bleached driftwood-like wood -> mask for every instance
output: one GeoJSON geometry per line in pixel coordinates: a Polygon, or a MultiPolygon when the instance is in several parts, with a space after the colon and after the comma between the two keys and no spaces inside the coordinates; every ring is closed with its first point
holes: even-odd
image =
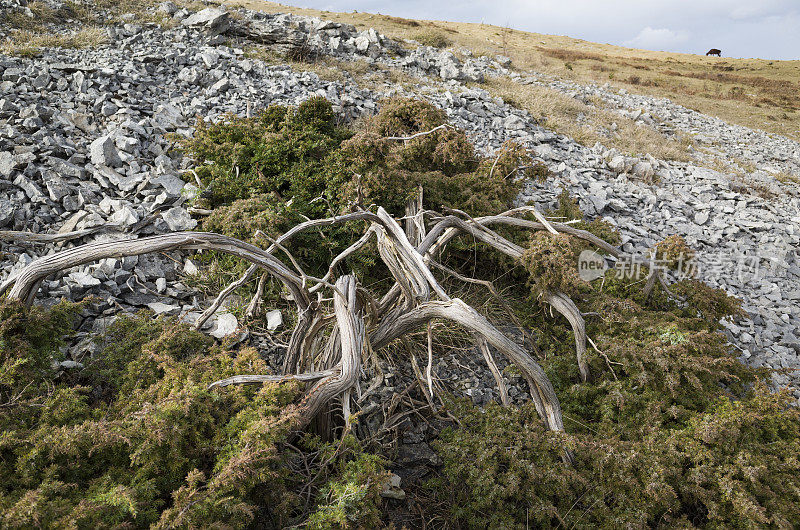
{"type": "Polygon", "coordinates": [[[481,336],[490,344],[516,364],[529,384],[532,398],[539,414],[550,430],[563,431],[563,426],[560,405],[552,385],[543,370],[530,355],[496,328],[484,316],[458,298],[447,301],[432,301],[424,303],[396,318],[385,318],[370,336],[370,342],[373,348],[377,350],[387,345],[394,340],[418,328],[432,319],[443,319],[452,321],[481,336]]]}
{"type": "Polygon", "coordinates": [[[476,343],[482,354],[497,384],[503,406],[507,407],[510,405],[510,401],[507,388],[500,372],[491,354],[487,341],[482,337],[478,337],[476,343]]]}
{"type": "Polygon", "coordinates": [[[237,384],[259,384],[268,382],[281,383],[279,382],[298,381],[305,382],[318,380],[328,377],[333,377],[339,374],[339,369],[332,369],[323,371],[294,375],[262,375],[258,374],[250,375],[240,375],[216,381],[207,388],[222,387],[237,384]]]}
{"type": "MultiPolygon", "coordinates": [[[[549,221],[531,207],[517,208],[499,215],[474,218],[457,209],[444,216],[423,209],[421,197],[410,204],[404,228],[381,207],[374,212],[360,210],[329,218],[305,221],[273,240],[267,250],[229,237],[205,232],[180,232],[137,239],[88,244],[37,259],[0,287],[0,292],[8,291],[8,297],[30,305],[41,282],[50,274],[105,258],[184,249],[199,249],[223,252],[249,261],[252,265],[244,275],[221,293],[203,316],[208,319],[231,291],[251,280],[261,270],[260,291],[268,274],[282,282],[297,306],[297,321],[287,348],[282,375],[239,375],[212,383],[211,388],[240,384],[292,381],[315,382],[301,402],[302,420],[309,422],[334,399],[341,398],[346,422],[350,411],[351,391],[356,390],[365,350],[371,356],[395,340],[435,320],[448,320],[471,332],[498,385],[504,405],[510,402],[501,375],[489,349],[489,344],[519,368],[528,384],[533,402],[547,427],[556,431],[564,430],[560,405],[552,385],[532,354],[511,340],[473,308],[457,298],[451,298],[430,270],[432,265],[459,280],[485,285],[497,297],[502,298],[491,283],[467,278],[435,261],[455,236],[466,235],[517,260],[526,250],[489,228],[496,224],[531,230],[546,230],[554,234],[567,234],[590,243],[616,257],[622,256],[616,248],[590,233],[565,224],[549,221]],[[284,244],[303,231],[354,221],[367,222],[367,229],[361,238],[332,260],[323,279],[305,274],[284,244]],[[331,285],[330,281],[346,258],[362,249],[370,240],[375,234],[378,252],[396,282],[379,302],[350,274],[342,275],[331,285]],[[289,258],[289,266],[272,254],[277,249],[289,258]],[[538,221],[516,217],[531,212],[538,221]]],[[[568,320],[575,334],[577,362],[583,381],[590,376],[585,357],[587,338],[582,314],[573,301],[562,292],[546,293],[545,300],[568,320]]],[[[418,374],[432,399],[432,341],[429,334],[428,359],[425,374],[418,374]]],[[[258,304],[258,294],[250,305],[258,304]]]]}
{"type": "Polygon", "coordinates": [[[258,265],[252,264],[239,279],[226,286],[218,295],[209,307],[205,309],[197,319],[194,325],[195,329],[202,329],[205,324],[223,304],[225,299],[236,290],[249,282],[259,269],[258,265]]]}
{"type": "Polygon", "coordinates": [[[17,243],[40,243],[44,244],[58,242],[69,241],[104,231],[121,230],[122,226],[108,224],[102,226],[60,233],[39,233],[19,231],[0,231],[0,241],[9,241],[17,243]]]}
{"type": "Polygon", "coordinates": [[[310,300],[306,291],[301,288],[299,280],[284,264],[262,249],[236,239],[214,233],[202,232],[176,232],[168,234],[135,239],[90,243],[37,259],[21,270],[19,274],[5,282],[0,289],[4,291],[10,287],[9,298],[21,301],[29,307],[40,282],[49,275],[69,268],[94,262],[104,258],[129,256],[183,249],[195,249],[215,250],[236,256],[256,264],[269,271],[277,278],[281,280],[297,301],[310,300]]]}
{"type": "Polygon", "coordinates": [[[301,415],[306,422],[310,422],[327,403],[337,396],[343,396],[343,399],[350,399],[348,393],[357,383],[361,367],[361,360],[366,338],[363,310],[358,300],[357,293],[357,282],[355,276],[347,275],[339,278],[336,283],[337,290],[334,294],[334,309],[341,353],[341,360],[338,366],[339,373],[319,380],[305,396],[301,405],[301,415]]]}
{"type": "MultiPolygon", "coordinates": [[[[359,211],[343,215],[306,221],[295,226],[275,240],[267,250],[270,254],[280,245],[288,241],[296,235],[306,230],[339,224],[351,221],[364,220],[373,220],[376,218],[375,214],[365,211],[359,211]]],[[[253,263],[241,277],[223,290],[197,320],[195,324],[196,328],[200,329],[215,312],[219,309],[230,294],[253,277],[259,266],[253,263]]]]}
{"type": "Polygon", "coordinates": [[[590,375],[589,369],[585,357],[587,349],[586,345],[587,339],[585,328],[585,321],[580,311],[573,301],[563,293],[559,292],[551,292],[546,295],[547,302],[568,320],[573,330],[576,344],[576,352],[577,362],[582,380],[585,382],[589,379],[590,375]]]}
{"type": "Polygon", "coordinates": [[[438,126],[437,126],[430,130],[417,133],[413,134],[409,136],[397,137],[391,136],[386,138],[386,140],[401,141],[408,141],[413,139],[431,134],[439,130],[450,128],[454,128],[451,124],[443,124],[438,126]]]}

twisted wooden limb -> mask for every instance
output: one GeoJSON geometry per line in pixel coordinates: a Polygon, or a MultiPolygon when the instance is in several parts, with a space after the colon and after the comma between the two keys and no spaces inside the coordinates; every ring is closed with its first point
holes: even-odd
{"type": "Polygon", "coordinates": [[[582,380],[586,382],[590,376],[588,365],[585,358],[587,337],[585,329],[585,321],[580,311],[573,301],[563,293],[559,292],[551,292],[546,295],[548,303],[569,321],[575,337],[577,362],[582,380]]]}
{"type": "Polygon", "coordinates": [[[487,342],[483,337],[479,336],[476,340],[476,344],[482,353],[485,361],[491,372],[497,384],[503,406],[507,407],[510,405],[510,401],[507,388],[500,372],[492,356],[487,342]]]}
{"type": "Polygon", "coordinates": [[[341,351],[341,360],[338,366],[339,373],[325,378],[317,382],[307,394],[301,405],[303,409],[302,416],[306,423],[310,422],[327,403],[335,397],[344,394],[355,386],[358,380],[361,364],[361,357],[365,342],[365,325],[363,311],[357,296],[357,281],[353,275],[347,275],[339,278],[336,283],[337,290],[334,294],[334,309],[341,351]]]}
{"type": "Polygon", "coordinates": [[[313,381],[328,377],[333,377],[339,374],[340,370],[337,368],[323,371],[294,375],[239,375],[217,381],[209,385],[208,389],[219,387],[223,387],[236,384],[261,384],[267,382],[273,382],[278,383],[292,381],[313,381]]]}
{"type": "Polygon", "coordinates": [[[50,274],[69,268],[94,262],[104,258],[129,256],[182,249],[202,249],[219,251],[242,258],[268,271],[283,282],[298,304],[307,307],[310,303],[309,294],[302,286],[299,278],[282,263],[264,250],[236,239],[214,233],[200,232],[177,232],[131,240],[120,240],[87,244],[37,259],[26,267],[15,277],[6,281],[2,288],[12,285],[8,295],[10,299],[18,300],[30,305],[39,283],[50,274]]]}
{"type": "Polygon", "coordinates": [[[227,297],[237,289],[249,282],[259,269],[259,266],[254,264],[250,266],[240,278],[230,284],[218,294],[218,295],[209,307],[205,309],[197,319],[194,325],[195,329],[201,329],[204,325],[216,312],[222,305],[227,297]]]}
{"type": "Polygon", "coordinates": [[[96,227],[60,233],[37,233],[21,231],[0,231],[0,241],[10,241],[16,243],[41,243],[43,244],[68,241],[100,232],[116,230],[122,232],[126,226],[119,224],[113,224],[109,223],[96,227]]]}
{"type": "MultiPolygon", "coordinates": [[[[493,248],[515,259],[523,257],[524,249],[483,226],[483,223],[489,224],[502,223],[536,229],[546,229],[556,233],[562,228],[574,231],[578,229],[544,220],[545,223],[535,222],[504,216],[496,216],[465,220],[452,215],[441,219],[428,233],[418,249],[419,253],[423,255],[426,264],[432,264],[432,256],[443,251],[451,239],[462,233],[466,233],[493,248]]],[[[552,293],[552,300],[547,300],[555,309],[566,317],[572,326],[576,342],[576,354],[582,379],[586,381],[589,376],[588,366],[585,361],[586,343],[585,322],[579,310],[568,296],[563,293],[552,293]]],[[[380,310],[386,310],[395,303],[400,293],[408,288],[399,287],[391,289],[380,302],[380,310]]],[[[579,231],[586,240],[595,239],[604,246],[614,248],[604,241],[585,231],[579,231]]],[[[527,211],[525,208],[517,211],[527,211]]]]}
{"type": "Polygon", "coordinates": [[[452,299],[448,301],[432,301],[421,304],[417,307],[394,318],[384,318],[377,328],[370,336],[370,342],[373,348],[377,350],[387,345],[392,341],[410,332],[433,319],[439,318],[453,321],[478,334],[518,366],[529,385],[532,398],[539,414],[548,428],[555,431],[563,431],[563,421],[559,402],[551,383],[542,369],[527,352],[507,337],[474,309],[459,299],[452,299]]]}
{"type": "MultiPolygon", "coordinates": [[[[298,234],[306,230],[339,224],[352,221],[377,219],[376,215],[366,211],[359,211],[343,215],[306,221],[295,226],[272,242],[267,252],[271,254],[274,250],[298,234]]],[[[253,276],[258,268],[257,264],[253,265],[236,281],[227,287],[216,297],[214,301],[201,315],[196,322],[195,327],[199,330],[205,323],[219,308],[234,290],[248,282],[253,276]]],[[[248,307],[248,313],[255,311],[255,307],[248,307]]],[[[336,265],[332,264],[331,269],[336,265]]],[[[327,280],[329,276],[324,279],[327,280]]]]}
{"type": "Polygon", "coordinates": [[[349,421],[349,393],[357,383],[361,367],[362,352],[365,344],[365,326],[363,309],[357,295],[357,281],[353,275],[346,275],[337,280],[334,295],[334,311],[337,333],[331,337],[329,345],[340,351],[341,359],[333,368],[322,371],[296,375],[247,375],[235,376],[212,383],[208,388],[221,387],[236,384],[247,384],[268,382],[303,381],[318,381],[307,393],[300,404],[301,412],[300,428],[311,422],[330,400],[341,395],[345,416],[345,421],[349,421]]]}
{"type": "MultiPolygon", "coordinates": [[[[214,233],[198,232],[176,232],[132,240],[121,240],[88,244],[43,257],[31,263],[16,276],[5,283],[1,290],[10,287],[8,297],[13,300],[19,300],[29,307],[43,279],[58,271],[112,257],[120,257],[182,249],[201,249],[218,251],[239,257],[248,261],[256,268],[262,268],[281,281],[286,287],[297,305],[299,316],[297,325],[288,346],[287,359],[296,362],[306,333],[316,319],[316,304],[311,298],[301,279],[267,251],[236,239],[214,233]]],[[[294,364],[287,364],[288,368],[294,371],[294,364]]]]}
{"type": "Polygon", "coordinates": [[[417,196],[408,200],[406,204],[405,213],[405,231],[408,238],[414,247],[418,247],[425,235],[425,227],[423,219],[423,189],[421,185],[418,188],[418,192],[417,196]]]}
{"type": "Polygon", "coordinates": [[[650,296],[655,286],[656,280],[662,280],[661,275],[661,271],[656,265],[653,269],[652,267],[643,291],[644,299],[647,300],[650,296]]]}
{"type": "Polygon", "coordinates": [[[455,127],[447,123],[437,126],[432,129],[427,131],[421,132],[407,136],[400,137],[390,136],[385,138],[386,140],[403,141],[408,141],[415,138],[431,134],[439,130],[449,128],[453,129],[455,127]]]}
{"type": "Polygon", "coordinates": [[[379,253],[389,268],[392,274],[409,300],[425,301],[430,298],[430,290],[434,291],[438,297],[444,300],[449,300],[449,297],[426,265],[420,252],[410,243],[406,234],[399,225],[383,208],[379,206],[378,213],[380,224],[374,224],[378,236],[379,246],[379,253]]]}
{"type": "MultiPolygon", "coordinates": [[[[538,229],[546,229],[552,233],[559,233],[555,223],[551,223],[539,215],[541,222],[537,223],[511,217],[500,216],[476,219],[472,224],[451,216],[447,218],[429,232],[429,237],[421,244],[421,250],[432,249],[430,252],[441,251],[448,241],[457,235],[459,229],[468,232],[485,243],[513,258],[520,259],[525,251],[520,247],[491,231],[482,231],[474,229],[475,224],[502,222],[518,226],[526,226],[538,229]],[[445,228],[438,227],[446,224],[445,228]]],[[[590,374],[585,358],[586,350],[586,341],[585,322],[580,311],[571,299],[565,293],[557,292],[547,294],[547,302],[568,319],[574,332],[576,344],[576,355],[580,373],[583,381],[587,381],[590,374]]],[[[587,232],[581,235],[586,238],[596,238],[606,246],[611,246],[587,232]]],[[[559,225],[563,228],[569,225],[559,225]]]]}
{"type": "Polygon", "coordinates": [[[249,303],[245,314],[247,318],[251,318],[255,316],[257,312],[262,299],[265,286],[267,280],[269,276],[267,273],[261,275],[258,282],[256,292],[249,303]]]}
{"type": "Polygon", "coordinates": [[[506,315],[518,328],[530,345],[534,344],[533,339],[522,324],[509,303],[504,297],[502,297],[492,282],[463,276],[456,271],[429,258],[428,263],[433,266],[461,281],[472,284],[480,285],[484,286],[491,295],[493,299],[497,301],[502,307],[506,315]]]}

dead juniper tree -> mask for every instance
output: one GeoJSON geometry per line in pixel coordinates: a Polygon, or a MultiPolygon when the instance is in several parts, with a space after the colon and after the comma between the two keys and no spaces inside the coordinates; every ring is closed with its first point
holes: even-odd
{"type": "MultiPolygon", "coordinates": [[[[207,232],[178,232],[130,240],[120,240],[85,244],[35,260],[0,287],[0,292],[30,307],[42,281],[50,274],[110,257],[120,257],[175,250],[212,250],[241,258],[252,264],[243,276],[219,295],[196,323],[199,328],[235,288],[262,273],[270,275],[284,285],[296,307],[297,319],[286,350],[282,374],[244,374],[214,382],[211,387],[295,380],[312,383],[301,400],[301,424],[309,424],[331,401],[340,400],[345,423],[350,421],[352,392],[360,392],[363,360],[401,337],[436,320],[449,321],[471,333],[498,385],[504,402],[508,402],[505,386],[489,350],[489,344],[518,367],[529,387],[531,398],[545,426],[552,431],[564,430],[559,400],[548,378],[531,353],[510,339],[478,311],[460,299],[451,297],[432,273],[434,268],[468,281],[481,282],[464,277],[438,262],[450,243],[458,235],[466,235],[518,261],[526,250],[491,229],[499,225],[580,239],[614,256],[621,256],[617,248],[589,232],[545,219],[534,207],[520,207],[495,215],[474,218],[456,209],[445,214],[423,209],[420,200],[410,200],[406,210],[405,229],[380,206],[374,211],[358,208],[347,214],[303,222],[272,241],[267,250],[231,237],[207,232]],[[355,221],[367,224],[362,237],[333,259],[323,277],[308,276],[284,245],[300,232],[355,221]],[[393,286],[381,297],[363,287],[353,272],[333,278],[345,258],[360,251],[374,238],[380,258],[391,274],[393,286]],[[275,257],[279,251],[285,255],[289,264],[275,257]],[[532,213],[536,221],[522,217],[532,213]]],[[[577,363],[584,381],[590,377],[585,357],[587,338],[582,314],[574,302],[563,292],[552,290],[541,293],[546,302],[569,321],[575,336],[577,363]]],[[[429,358],[426,378],[428,390],[433,394],[430,367],[432,353],[429,346],[429,358]]]]}

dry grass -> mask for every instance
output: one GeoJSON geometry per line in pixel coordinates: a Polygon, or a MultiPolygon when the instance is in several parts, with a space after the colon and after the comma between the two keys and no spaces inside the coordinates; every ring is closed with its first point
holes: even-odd
{"type": "MultiPolygon", "coordinates": [[[[10,55],[36,56],[41,48],[55,47],[72,48],[82,48],[101,45],[108,41],[103,26],[123,21],[122,14],[133,14],[137,24],[155,23],[165,27],[171,27],[176,24],[163,14],[155,12],[154,8],[162,2],[158,0],[92,0],[93,7],[105,10],[107,15],[102,17],[79,2],[68,0],[59,8],[54,10],[45,3],[38,1],[29,2],[28,7],[35,16],[29,17],[20,12],[4,14],[0,21],[11,29],[10,40],[0,45],[0,52],[10,55]],[[75,29],[72,33],[64,35],[54,31],[65,26],[75,29]]],[[[202,2],[194,0],[174,0],[175,5],[193,10],[203,9],[206,5],[202,2]]]]}
{"type": "Polygon", "coordinates": [[[9,27],[15,30],[36,33],[45,31],[48,25],[73,21],[81,22],[81,23],[89,21],[90,16],[88,10],[83,6],[77,3],[69,1],[63,3],[62,7],[58,9],[54,9],[43,2],[37,1],[28,3],[28,7],[34,16],[30,17],[20,12],[12,12],[2,15],[2,22],[9,27]]]}
{"type": "Polygon", "coordinates": [[[0,52],[7,55],[26,56],[36,56],[42,48],[85,48],[98,46],[107,42],[107,35],[103,27],[87,26],[75,32],[68,34],[52,34],[23,31],[14,32],[12,41],[0,45],[0,52]]]}
{"type": "MultiPolygon", "coordinates": [[[[783,193],[778,187],[770,186],[762,180],[753,178],[751,175],[759,169],[754,163],[727,155],[721,155],[707,148],[699,148],[706,155],[701,165],[721,173],[731,175],[731,190],[751,194],[767,199],[771,199],[777,197],[783,193]]],[[[800,177],[793,175],[781,170],[775,171],[766,170],[776,181],[786,185],[800,185],[800,177]]]]}
{"type": "Polygon", "coordinates": [[[591,106],[550,88],[534,85],[522,85],[508,78],[495,78],[487,81],[483,86],[491,93],[502,98],[510,104],[527,111],[549,129],[569,136],[580,143],[590,146],[598,142],[609,148],[613,147],[632,156],[642,155],[648,153],[657,158],[668,160],[688,161],[693,158],[690,153],[691,142],[689,138],[685,137],[677,141],[644,124],[639,124],[615,112],[605,109],[599,99],[594,98],[591,106]]]}
{"type": "Polygon", "coordinates": [[[796,185],[800,185],[800,177],[796,176],[797,175],[790,174],[784,171],[778,171],[780,172],[774,173],[775,179],[784,184],[789,185],[793,184],[796,185]]]}
{"type": "MultiPolygon", "coordinates": [[[[105,22],[122,22],[120,17],[125,14],[135,14],[135,23],[139,24],[150,23],[157,24],[168,29],[177,25],[171,18],[163,14],[155,12],[155,8],[164,0],[92,0],[97,7],[108,11],[113,15],[105,22]]],[[[206,3],[198,0],[172,0],[175,5],[179,8],[186,8],[192,11],[197,11],[207,7],[206,3]]]]}
{"type": "Polygon", "coordinates": [[[346,61],[327,56],[318,57],[311,60],[300,60],[281,55],[261,45],[256,45],[247,48],[245,52],[247,57],[257,59],[271,65],[287,64],[297,71],[312,72],[316,74],[322,79],[328,81],[334,81],[343,83],[348,80],[345,72],[357,80],[369,72],[372,66],[365,60],[361,59],[353,61],[346,61]]]}
{"type": "Polygon", "coordinates": [[[353,83],[362,88],[377,90],[384,89],[388,86],[396,87],[403,86],[409,88],[419,81],[402,70],[369,63],[366,59],[344,60],[328,56],[322,56],[306,60],[300,60],[278,54],[263,46],[257,45],[248,48],[245,54],[249,57],[261,60],[268,64],[281,65],[289,64],[293,70],[305,72],[312,72],[318,75],[323,80],[342,83],[353,83]]]}
{"type": "Polygon", "coordinates": [[[352,61],[341,60],[329,57],[325,57],[312,62],[288,61],[284,60],[283,62],[288,63],[294,70],[301,71],[306,71],[316,73],[322,80],[344,83],[348,81],[347,73],[357,82],[371,70],[370,65],[366,60],[360,59],[352,61]]]}
{"type": "Polygon", "coordinates": [[[288,12],[322,17],[355,25],[362,29],[372,26],[384,34],[398,38],[413,38],[424,29],[442,32],[457,46],[467,47],[477,54],[502,54],[511,57],[516,68],[523,70],[533,69],[581,82],[609,82],[615,87],[627,89],[632,92],[670,98],[675,102],[730,122],[782,134],[800,141],[800,61],[773,61],[757,59],[734,59],[632,49],[605,44],[593,43],[567,37],[525,32],[483,24],[430,21],[411,21],[390,16],[365,13],[340,13],[293,7],[262,0],[221,0],[225,5],[242,6],[267,12],[288,12]]]}
{"type": "Polygon", "coordinates": [[[429,46],[440,49],[449,47],[454,42],[446,36],[443,32],[430,29],[414,34],[414,40],[425,46],[429,46]]]}

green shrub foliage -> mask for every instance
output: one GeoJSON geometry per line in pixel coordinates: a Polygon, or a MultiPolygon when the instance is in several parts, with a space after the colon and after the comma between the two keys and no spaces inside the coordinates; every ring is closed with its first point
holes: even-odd
{"type": "Polygon", "coordinates": [[[800,414],[788,392],[772,393],[765,386],[769,373],[742,365],[718,329],[718,319],[740,311],[726,294],[693,281],[681,291],[691,293],[687,307],[671,305],[668,311],[644,306],[621,294],[627,289],[608,274],[605,294],[585,290],[578,294],[587,310],[599,315],[587,318],[587,331],[604,354],[590,351],[588,360],[593,378],[587,383],[580,382],[569,333],[546,315],[528,312],[529,323],[552,338],[541,342],[542,363],[561,400],[567,434],[557,435],[544,430],[532,405],[518,409],[493,406],[484,411],[462,402],[453,404],[452,411],[459,420],[459,428],[448,429],[434,446],[445,461],[440,476],[428,483],[429,494],[447,505],[455,527],[484,528],[570,527],[591,528],[647,527],[736,528],[764,527],[793,528],[800,524],[800,457],[800,414]],[[561,460],[563,446],[571,448],[576,460],[571,466],[561,460]]]}
{"type": "MultiPolygon", "coordinates": [[[[772,393],[764,387],[770,373],[743,366],[719,331],[719,319],[742,314],[738,301],[693,279],[672,286],[680,301],[670,300],[659,286],[645,299],[641,282],[615,277],[613,270],[589,285],[577,276],[577,255],[589,244],[569,237],[497,226],[497,231],[526,250],[519,261],[496,256],[465,236],[451,243],[447,265],[467,276],[493,281],[534,340],[540,363],[553,384],[563,409],[566,433],[546,432],[533,406],[480,409],[454,399],[440,416],[458,419],[433,444],[444,464],[422,488],[408,490],[411,511],[425,521],[447,521],[447,528],[743,528],[800,527],[800,416],[787,393],[772,393]],[[558,289],[569,294],[586,314],[586,330],[596,346],[585,354],[592,378],[584,383],[578,372],[571,326],[541,302],[544,292],[558,289]],[[572,465],[563,461],[565,446],[575,456],[572,465]]],[[[295,525],[318,529],[386,526],[390,519],[380,497],[389,465],[381,455],[367,453],[351,433],[331,443],[297,431],[299,384],[237,386],[208,390],[209,382],[237,374],[269,372],[265,362],[253,348],[221,345],[183,325],[147,314],[120,317],[97,342],[98,351],[79,360],[83,368],[63,368],[63,343],[82,308],[62,303],[48,309],[0,305],[0,527],[277,528],[295,525]]],[[[198,160],[197,174],[207,187],[200,200],[213,210],[200,227],[263,245],[301,220],[346,212],[354,203],[379,204],[398,217],[422,186],[425,208],[462,210],[474,216],[507,210],[520,191],[519,171],[534,179],[548,176],[519,145],[508,143],[492,158],[478,157],[464,133],[447,125],[445,113],[425,102],[391,98],[353,130],[339,125],[329,103],[317,97],[295,108],[272,106],[254,118],[199,126],[195,137],[183,145],[198,160]]],[[[363,222],[299,236],[289,247],[307,271],[326,270],[330,258],[363,233],[363,222]]],[[[586,221],[576,202],[563,194],[551,216],[583,228],[616,245],[620,235],[603,221],[586,221]]],[[[244,269],[238,261],[213,254],[204,259],[219,285],[244,269]]],[[[381,273],[370,248],[346,263],[365,282],[381,273]]],[[[670,265],[691,253],[681,238],[673,236],[654,249],[670,265]]],[[[497,319],[496,302],[480,289],[462,290],[464,299],[497,319]]],[[[436,349],[461,340],[442,334],[436,341],[436,349]]],[[[267,299],[281,304],[278,288],[267,288],[267,299]]],[[[446,289],[458,288],[453,277],[442,277],[446,289]]]]}
{"type": "MultiPolygon", "coordinates": [[[[229,351],[188,327],[146,315],[120,318],[99,341],[103,349],[75,375],[60,373],[51,363],[59,358],[59,338],[71,329],[70,307],[61,305],[50,311],[35,309],[28,313],[16,306],[3,306],[0,328],[0,477],[0,509],[4,528],[57,527],[146,527],[238,528],[254,524],[281,528],[303,511],[293,487],[298,481],[286,465],[287,454],[282,449],[298,419],[293,403],[299,388],[290,384],[208,390],[209,382],[240,373],[268,371],[264,362],[252,348],[229,351]]],[[[336,469],[329,485],[324,479],[321,486],[332,491],[341,486],[362,495],[362,502],[342,507],[333,515],[358,523],[362,516],[357,508],[374,505],[375,487],[383,473],[380,459],[362,454],[352,442],[348,455],[323,445],[336,469]]],[[[334,492],[321,507],[337,500],[334,492]]],[[[321,476],[327,479],[327,470],[320,467],[321,476]]],[[[316,520],[328,521],[324,512],[316,520]]]]}
{"type": "MultiPolygon", "coordinates": [[[[183,142],[183,148],[197,160],[197,175],[206,186],[200,200],[214,212],[202,221],[200,229],[229,235],[266,247],[270,240],[255,235],[258,230],[274,238],[302,221],[347,212],[354,203],[379,204],[396,216],[403,216],[408,199],[418,196],[421,185],[426,208],[456,207],[472,215],[493,214],[508,208],[522,187],[515,168],[530,166],[526,171],[541,175],[541,168],[533,165],[529,154],[517,144],[507,143],[496,158],[486,159],[477,156],[464,132],[448,125],[445,113],[427,102],[393,97],[382,102],[379,113],[363,120],[357,130],[338,125],[330,104],[324,98],[312,98],[295,109],[273,105],[251,119],[233,117],[221,123],[208,125],[199,120],[195,137],[183,142]],[[407,140],[398,139],[432,131],[407,140]]],[[[328,262],[363,233],[363,222],[326,228],[324,239],[317,232],[298,235],[287,247],[309,273],[324,273],[328,262]]],[[[203,258],[210,272],[208,291],[217,291],[245,269],[236,259],[210,253],[203,258]]],[[[349,260],[349,266],[368,273],[373,263],[368,259],[349,260]]]]}
{"type": "Polygon", "coordinates": [[[436,446],[445,463],[442,475],[428,486],[446,500],[454,527],[475,528],[650,528],[752,528],[761,527],[794,528],[799,524],[800,449],[798,411],[787,408],[786,397],[760,389],[744,402],[721,398],[706,410],[670,428],[660,429],[646,435],[628,438],[623,427],[617,427],[617,433],[590,432],[556,436],[544,430],[532,406],[504,409],[494,404],[484,411],[462,404],[456,409],[463,427],[445,432],[436,446]],[[575,461],[571,466],[560,461],[559,450],[565,443],[574,449],[575,461]]]}
{"type": "MultiPolygon", "coordinates": [[[[520,190],[516,167],[530,166],[529,171],[541,173],[525,150],[512,142],[504,146],[496,160],[478,157],[464,132],[448,125],[445,113],[427,102],[392,97],[383,102],[377,115],[365,119],[358,131],[339,126],[328,102],[321,98],[312,98],[295,109],[273,105],[252,119],[231,117],[223,123],[208,125],[199,120],[195,138],[184,142],[183,146],[199,162],[196,172],[207,188],[203,193],[204,200],[214,208],[235,206],[241,212],[249,207],[239,202],[254,199],[259,208],[269,205],[270,214],[264,214],[247,228],[286,228],[304,216],[314,218],[329,214],[331,208],[340,213],[356,200],[378,203],[394,214],[402,214],[408,197],[416,196],[419,186],[423,187],[427,205],[459,207],[474,215],[493,213],[508,206],[520,190]],[[398,139],[420,134],[410,139],[398,139]]],[[[216,213],[210,225],[244,232],[244,227],[226,221],[227,212],[216,213]]]]}

